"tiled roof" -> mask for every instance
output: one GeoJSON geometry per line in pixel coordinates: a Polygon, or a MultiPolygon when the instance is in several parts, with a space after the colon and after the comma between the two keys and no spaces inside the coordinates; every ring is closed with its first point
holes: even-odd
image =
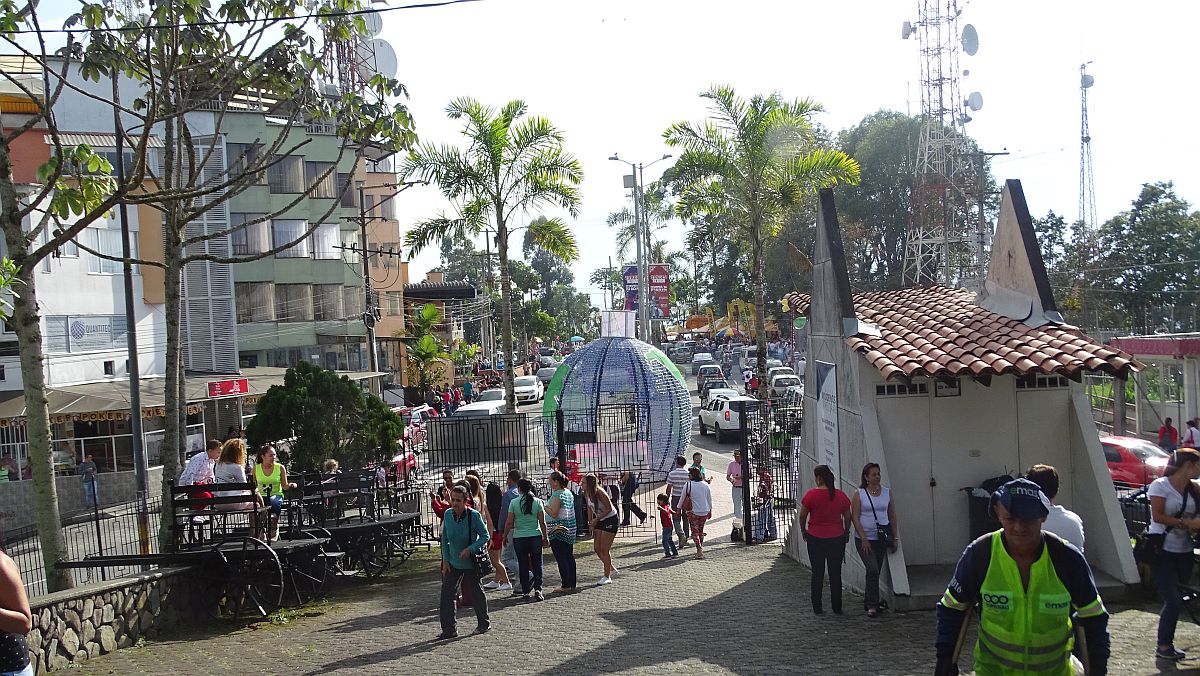
{"type": "Polygon", "coordinates": [[[406,298],[413,300],[434,300],[474,298],[479,294],[475,286],[466,281],[450,282],[433,282],[424,281],[417,283],[412,283],[404,285],[404,294],[406,298]]]}
{"type": "MultiPolygon", "coordinates": [[[[1131,355],[1096,342],[1071,325],[1050,325],[1034,328],[975,305],[975,293],[965,290],[934,286],[853,295],[853,300],[858,320],[878,326],[881,335],[857,334],[846,339],[850,349],[863,355],[886,379],[904,379],[916,376],[935,377],[967,376],[984,378],[1001,374],[1058,374],[1077,379],[1087,370],[1125,376],[1142,366],[1131,355]]],[[[808,312],[809,296],[794,293],[788,295],[788,303],[799,312],[808,312]]]]}

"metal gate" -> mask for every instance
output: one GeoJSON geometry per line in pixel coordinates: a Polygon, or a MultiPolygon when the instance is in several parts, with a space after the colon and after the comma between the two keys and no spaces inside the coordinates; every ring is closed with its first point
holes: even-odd
{"type": "Polygon", "coordinates": [[[744,541],[748,544],[775,542],[781,545],[785,542],[795,517],[799,497],[796,493],[800,488],[798,454],[803,411],[799,403],[785,402],[744,402],[739,414],[741,441],[743,484],[744,541]]]}

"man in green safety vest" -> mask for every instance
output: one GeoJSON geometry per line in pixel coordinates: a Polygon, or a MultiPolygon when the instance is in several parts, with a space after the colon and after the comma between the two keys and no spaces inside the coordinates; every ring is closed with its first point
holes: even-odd
{"type": "Polygon", "coordinates": [[[976,673],[982,676],[1037,673],[1049,676],[1071,676],[1075,624],[1084,631],[1079,652],[1092,676],[1106,674],[1109,652],[1108,615],[1098,594],[1090,568],[1079,550],[1054,534],[1040,530],[1049,512],[1049,503],[1036,484],[1026,479],[1017,479],[1002,486],[991,498],[991,507],[1003,528],[980,537],[967,547],[937,608],[937,676],[951,676],[958,673],[957,650],[968,612],[977,604],[979,608],[979,631],[974,653],[976,673]]]}

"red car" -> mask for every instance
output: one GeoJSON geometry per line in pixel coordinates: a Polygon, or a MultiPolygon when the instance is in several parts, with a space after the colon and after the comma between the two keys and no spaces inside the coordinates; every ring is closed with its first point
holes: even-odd
{"type": "Polygon", "coordinates": [[[1162,476],[1169,454],[1153,443],[1140,438],[1124,436],[1105,436],[1100,439],[1110,473],[1114,483],[1122,487],[1142,487],[1162,476]]]}

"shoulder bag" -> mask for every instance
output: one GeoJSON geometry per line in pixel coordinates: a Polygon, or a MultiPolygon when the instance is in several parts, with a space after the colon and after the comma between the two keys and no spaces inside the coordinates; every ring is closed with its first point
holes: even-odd
{"type": "MultiPolygon", "coordinates": [[[[1138,535],[1135,539],[1134,550],[1135,561],[1148,565],[1152,565],[1161,559],[1164,549],[1166,533],[1150,533],[1148,525],[1138,535]]],[[[1175,515],[1176,520],[1180,518],[1186,509],[1188,498],[1192,493],[1193,489],[1190,481],[1188,487],[1184,492],[1182,506],[1175,515]]]]}
{"type": "Polygon", "coordinates": [[[692,502],[690,496],[690,490],[691,482],[689,478],[684,498],[681,500],[679,505],[680,513],[685,515],[692,511],[692,502]]]}
{"type": "Polygon", "coordinates": [[[891,547],[893,540],[891,524],[880,524],[878,520],[878,514],[875,508],[870,494],[868,489],[862,489],[867,496],[876,525],[877,540],[883,547],[891,547]]]}
{"type": "MultiPolygon", "coordinates": [[[[476,568],[481,576],[485,576],[494,572],[494,568],[488,554],[486,545],[483,550],[477,551],[472,551],[472,557],[476,568]]],[[[469,542],[468,546],[474,543],[473,528],[473,515],[468,513],[469,542]]]]}

